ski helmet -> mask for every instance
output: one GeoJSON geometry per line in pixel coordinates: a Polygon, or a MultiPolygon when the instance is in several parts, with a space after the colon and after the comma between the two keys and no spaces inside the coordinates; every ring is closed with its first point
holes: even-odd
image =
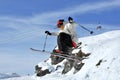
{"type": "Polygon", "coordinates": [[[62,24],[63,26],[64,22],[64,19],[60,19],[59,21],[58,19],[57,26],[59,28],[60,28],[62,24]]]}

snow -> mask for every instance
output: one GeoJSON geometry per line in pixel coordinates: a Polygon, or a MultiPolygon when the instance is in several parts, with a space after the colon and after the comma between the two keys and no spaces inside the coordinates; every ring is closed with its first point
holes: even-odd
{"type": "Polygon", "coordinates": [[[91,53],[91,54],[88,59],[83,60],[83,61],[85,64],[80,71],[75,74],[73,74],[74,68],[72,68],[72,70],[67,73],[68,74],[62,75],[61,72],[62,70],[64,65],[63,65],[65,60],[62,62],[58,64],[58,65],[62,66],[57,70],[55,70],[55,64],[54,66],[50,64],[50,60],[49,60],[46,62],[41,62],[37,65],[45,67],[44,68],[44,69],[49,68],[47,69],[51,69],[51,71],[54,71],[50,74],[48,74],[42,77],[36,77],[35,75],[31,76],[22,77],[18,78],[14,78],[6,79],[4,80],[119,80],[120,78],[120,46],[120,30],[113,30],[115,31],[110,31],[105,33],[93,36],[86,37],[80,38],[79,39],[80,42],[82,42],[82,51],[86,53],[91,53]],[[95,65],[101,60],[102,60],[101,64],[98,66],[95,65]]]}

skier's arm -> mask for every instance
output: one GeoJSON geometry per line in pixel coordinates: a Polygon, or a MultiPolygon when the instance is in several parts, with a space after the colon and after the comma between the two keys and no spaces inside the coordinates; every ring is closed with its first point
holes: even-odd
{"type": "Polygon", "coordinates": [[[56,32],[52,32],[46,31],[44,32],[48,35],[54,36],[58,36],[60,34],[56,32]]]}
{"type": "Polygon", "coordinates": [[[51,32],[51,35],[54,36],[58,36],[60,34],[57,32],[51,32]]]}

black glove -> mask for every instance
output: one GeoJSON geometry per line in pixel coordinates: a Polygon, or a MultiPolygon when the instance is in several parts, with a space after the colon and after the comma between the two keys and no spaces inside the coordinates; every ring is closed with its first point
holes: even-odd
{"type": "Polygon", "coordinates": [[[73,18],[72,17],[68,17],[68,19],[69,23],[73,23],[73,18]]]}
{"type": "Polygon", "coordinates": [[[93,34],[95,32],[91,31],[90,30],[90,34],[93,34]]]}
{"type": "Polygon", "coordinates": [[[49,31],[45,31],[46,34],[51,35],[52,35],[49,31]]]}

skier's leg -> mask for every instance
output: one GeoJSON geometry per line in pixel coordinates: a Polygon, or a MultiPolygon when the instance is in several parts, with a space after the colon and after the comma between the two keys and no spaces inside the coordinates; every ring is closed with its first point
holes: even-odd
{"type": "Polygon", "coordinates": [[[71,38],[72,37],[68,34],[64,33],[60,33],[57,40],[58,44],[58,48],[62,51],[64,52],[68,52],[70,48],[74,47],[73,46],[71,38]]]}

